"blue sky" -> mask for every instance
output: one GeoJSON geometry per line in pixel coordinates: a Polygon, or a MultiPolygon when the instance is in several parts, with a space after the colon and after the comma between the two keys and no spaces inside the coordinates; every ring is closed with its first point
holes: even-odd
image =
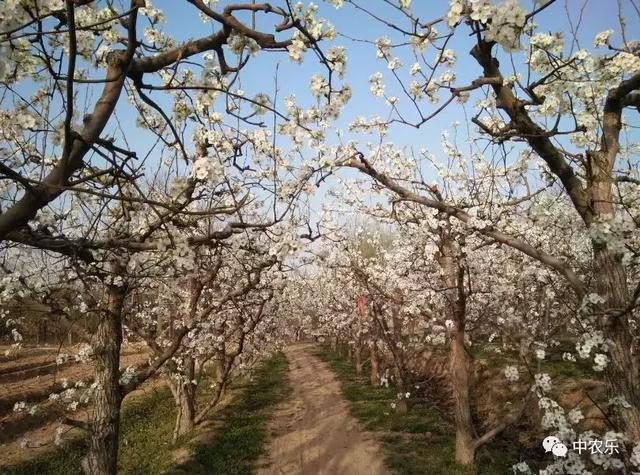
{"type": "MultiPolygon", "coordinates": [[[[372,40],[387,34],[395,44],[401,40],[401,36],[348,4],[337,10],[327,1],[315,0],[320,8],[319,16],[327,19],[336,26],[339,36],[332,42],[323,43],[324,50],[336,44],[346,47],[349,60],[345,80],[353,89],[353,98],[338,123],[338,127],[345,127],[358,115],[370,116],[377,113],[386,118],[389,109],[382,100],[370,95],[368,78],[373,72],[382,71],[385,75],[386,92],[401,98],[401,93],[384,62],[377,59],[372,45],[349,40],[339,33],[358,39],[372,40]]],[[[311,53],[307,53],[306,61],[301,65],[290,62],[285,52],[262,52],[253,58],[242,73],[242,88],[250,95],[260,92],[273,92],[276,67],[279,71],[280,100],[292,92],[304,103],[309,105],[312,100],[308,89],[309,79],[313,74],[326,72],[311,53]]],[[[579,39],[583,48],[590,49],[596,33],[609,28],[616,30],[613,41],[620,43],[617,0],[559,0],[536,17],[542,32],[562,31],[569,35],[568,14],[574,25],[580,24],[579,39]]],[[[203,24],[195,8],[184,0],[153,0],[153,4],[164,11],[167,19],[165,30],[179,42],[208,35],[219,25],[213,23],[203,24]]],[[[453,104],[448,109],[418,130],[404,126],[392,127],[387,139],[397,144],[431,148],[434,143],[439,144],[441,131],[449,128],[453,121],[465,122],[461,105],[453,104]]],[[[480,74],[479,67],[468,53],[473,43],[463,25],[448,46],[459,55],[455,68],[457,75],[456,86],[465,85],[480,74]]],[[[418,18],[425,21],[439,17],[447,11],[449,0],[413,0],[412,8],[418,18]]],[[[357,0],[359,4],[365,5],[381,17],[390,21],[403,21],[397,11],[380,0],[357,0]]],[[[640,39],[640,21],[629,0],[622,0],[624,16],[627,20],[627,39],[640,39]]],[[[124,99],[119,104],[119,119],[128,131],[135,129],[135,119],[124,99]]],[[[260,25],[264,31],[270,31],[277,16],[260,14],[260,25]]],[[[409,79],[408,70],[413,61],[397,51],[403,63],[400,75],[409,79]]],[[[94,86],[87,102],[88,107],[94,102],[101,86],[94,86]]],[[[18,89],[28,95],[33,89],[33,84],[22,83],[18,89]]],[[[220,0],[215,8],[219,10],[234,0],[220,0]]],[[[532,9],[534,0],[520,0],[528,9],[532,9]]],[[[156,92],[151,96],[162,103],[164,94],[156,92]]],[[[422,109],[428,112],[435,107],[426,103],[422,109]]],[[[131,136],[131,145],[138,143],[142,139],[131,136]]],[[[440,32],[448,30],[443,23],[437,26],[440,32]]],[[[427,50],[426,57],[431,59],[435,53],[427,50]]],[[[504,63],[510,59],[503,55],[504,63]]],[[[227,59],[233,64],[233,56],[227,59]]],[[[287,32],[279,37],[286,38],[287,32]]],[[[472,107],[472,100],[466,107],[472,107]]]]}
{"type": "MultiPolygon", "coordinates": [[[[384,72],[387,91],[400,97],[400,93],[382,61],[376,60],[374,46],[352,41],[339,35],[331,44],[346,46],[348,51],[349,63],[345,81],[351,85],[354,92],[352,100],[340,122],[343,127],[350,122],[355,115],[371,115],[378,112],[384,118],[389,111],[383,100],[374,98],[370,95],[368,77],[376,71],[384,72]]],[[[618,30],[617,0],[559,0],[536,18],[542,32],[563,31],[569,34],[568,14],[575,26],[580,22],[579,39],[583,48],[590,48],[595,34],[609,28],[618,30]],[[580,21],[580,11],[586,2],[586,6],[580,21]]],[[[248,92],[273,91],[276,63],[279,69],[279,82],[282,93],[294,93],[300,99],[309,100],[308,83],[310,75],[325,72],[310,52],[303,65],[291,63],[284,53],[265,53],[255,58],[242,74],[242,87],[248,92]]],[[[372,40],[387,34],[394,43],[402,40],[393,31],[348,4],[337,10],[327,2],[319,0],[320,16],[326,18],[335,25],[337,31],[354,38],[372,40]]],[[[211,26],[202,23],[192,7],[179,0],[157,0],[153,3],[166,12],[167,22],[166,29],[180,39],[203,36],[211,32],[211,26]]],[[[393,127],[388,138],[398,144],[422,147],[434,141],[439,142],[440,132],[455,120],[463,121],[460,108],[456,105],[418,131],[405,127],[393,127]]],[[[458,60],[455,68],[458,75],[458,85],[464,85],[479,75],[479,67],[468,54],[474,38],[469,38],[462,25],[463,33],[456,36],[449,46],[458,53],[458,60]]],[[[449,4],[448,0],[414,0],[411,5],[418,18],[426,20],[437,18],[445,13],[449,4]]],[[[383,18],[394,21],[403,20],[396,11],[381,1],[359,0],[360,5],[365,5],[383,18]]],[[[627,1],[623,1],[627,23],[627,38],[640,38],[640,22],[627,1]]],[[[412,63],[410,59],[403,62],[404,77],[408,77],[407,71],[412,63]]],[[[264,22],[269,16],[262,15],[262,26],[266,32],[270,23],[264,22]]],[[[529,8],[533,7],[533,2],[524,0],[523,5],[529,8]]],[[[441,33],[448,28],[442,23],[438,28],[441,33]]],[[[229,2],[220,1],[218,9],[229,2]]],[[[434,52],[427,52],[427,58],[433,56],[434,52]]]]}
{"type": "MultiPolygon", "coordinates": [[[[346,47],[349,60],[345,80],[353,88],[353,97],[336,126],[346,129],[349,123],[358,115],[370,116],[376,113],[385,118],[390,110],[383,100],[372,96],[369,91],[368,77],[378,70],[385,74],[386,93],[401,97],[401,92],[383,61],[376,59],[374,46],[349,39],[340,35],[334,41],[323,45],[324,50],[335,44],[346,47]]],[[[571,26],[578,27],[578,38],[581,48],[591,49],[594,36],[599,32],[608,29],[615,30],[614,43],[620,41],[617,0],[558,0],[535,18],[542,32],[564,31],[569,45],[571,26]]],[[[242,73],[242,88],[250,97],[259,92],[271,93],[274,88],[274,76],[278,67],[279,97],[281,101],[287,94],[295,94],[303,105],[310,105],[312,100],[308,89],[309,79],[313,74],[326,72],[310,52],[302,65],[290,62],[286,53],[263,52],[254,57],[242,73]]],[[[419,129],[398,125],[391,128],[385,140],[416,149],[426,148],[436,154],[440,154],[440,140],[442,131],[451,129],[452,121],[466,122],[464,107],[455,103],[419,129]]],[[[401,36],[347,3],[337,11],[330,3],[318,0],[319,16],[325,18],[335,25],[337,31],[353,38],[372,40],[387,34],[394,44],[403,41],[401,36]]],[[[155,0],[153,4],[165,12],[167,21],[164,29],[180,42],[210,34],[218,24],[203,24],[193,7],[185,1],[173,0],[155,0]]],[[[463,24],[448,46],[457,52],[458,61],[454,68],[457,74],[456,86],[465,85],[480,75],[480,69],[468,53],[474,42],[463,24]]],[[[425,21],[441,17],[447,10],[449,0],[413,0],[412,7],[417,17],[425,21]]],[[[384,20],[406,22],[398,12],[381,0],[371,1],[360,0],[358,3],[371,9],[384,20]]],[[[640,22],[628,0],[623,0],[623,14],[627,21],[627,39],[640,38],[640,22]]],[[[258,24],[263,31],[270,32],[278,17],[260,14],[258,24]]],[[[401,76],[409,79],[408,70],[413,60],[406,56],[407,48],[395,52],[403,62],[401,76]]],[[[312,207],[316,210],[325,197],[326,186],[331,184],[330,180],[314,199],[312,207]]],[[[474,98],[466,106],[467,117],[472,117],[474,98]]],[[[533,0],[520,0],[527,9],[533,9],[533,0]]],[[[376,140],[375,136],[354,137],[363,142],[376,140]]],[[[425,104],[423,109],[427,114],[437,106],[425,104]]],[[[221,0],[215,7],[219,10],[230,2],[221,0]]],[[[120,114],[123,122],[134,120],[132,116],[120,114]]],[[[430,59],[436,54],[433,50],[427,50],[426,57],[430,59]]],[[[448,29],[442,22],[437,28],[441,33],[448,29]]],[[[509,64],[510,58],[502,53],[503,64],[509,64]]],[[[134,144],[145,142],[143,137],[130,141],[134,144]]],[[[158,100],[163,93],[156,93],[153,97],[158,100]]],[[[503,67],[503,74],[509,74],[507,67],[503,67]]],[[[233,64],[233,56],[226,59],[233,64]]]]}
{"type": "MultiPolygon", "coordinates": [[[[338,11],[328,2],[317,0],[320,10],[318,15],[334,24],[339,34],[335,40],[322,45],[325,50],[334,45],[345,46],[349,60],[344,81],[351,85],[354,95],[336,126],[346,129],[349,123],[358,115],[370,116],[376,114],[386,118],[389,110],[382,99],[375,98],[370,94],[368,77],[374,72],[381,71],[385,74],[386,93],[402,98],[401,91],[383,61],[376,59],[374,45],[351,40],[347,37],[372,41],[387,34],[394,44],[403,41],[402,36],[347,3],[338,11]]],[[[285,52],[260,52],[243,70],[241,87],[250,97],[259,92],[271,93],[274,88],[274,76],[278,67],[280,108],[285,95],[295,94],[303,105],[310,105],[312,100],[308,87],[312,74],[327,73],[311,53],[307,53],[306,61],[301,65],[290,61],[285,52]]],[[[595,35],[599,32],[608,29],[616,31],[612,41],[620,43],[617,0],[557,0],[555,4],[545,10],[535,18],[542,32],[562,31],[569,39],[571,24],[578,26],[579,47],[590,49],[595,35]]],[[[440,151],[440,139],[442,131],[451,129],[452,121],[466,122],[464,107],[455,103],[419,129],[405,126],[392,126],[385,140],[417,149],[426,148],[438,155],[440,151]]],[[[214,23],[206,24],[202,22],[195,8],[184,0],[153,0],[154,5],[163,10],[167,20],[164,30],[179,42],[208,35],[220,26],[214,23]]],[[[448,46],[457,52],[458,61],[454,68],[457,74],[456,86],[465,85],[480,75],[480,69],[468,53],[475,39],[469,36],[466,28],[463,24],[448,46]]],[[[129,145],[144,156],[153,139],[135,126],[135,116],[123,96],[117,109],[118,119],[126,131],[129,145]]],[[[448,9],[449,0],[413,0],[412,8],[416,16],[425,22],[443,16],[448,9]]],[[[382,18],[407,26],[407,20],[382,0],[358,0],[358,4],[365,5],[382,18]]],[[[629,0],[623,0],[623,15],[627,20],[627,39],[640,39],[640,21],[629,0]]],[[[403,78],[410,78],[408,70],[414,60],[406,56],[409,47],[395,52],[404,63],[400,73],[403,78]]],[[[259,14],[259,25],[262,30],[270,32],[278,18],[273,15],[259,14]]],[[[170,110],[165,93],[155,92],[151,96],[170,110]]],[[[101,86],[94,86],[87,102],[89,106],[94,103],[101,86]]],[[[361,142],[376,141],[376,136],[351,136],[361,142]]],[[[323,189],[314,200],[315,208],[325,196],[323,189]]],[[[466,106],[467,117],[471,117],[474,98],[466,106]]],[[[527,9],[533,9],[533,0],[520,0],[527,9]]],[[[214,7],[219,10],[231,2],[222,0],[214,7]]],[[[423,111],[428,113],[438,106],[424,104],[423,111]]],[[[502,53],[501,59],[504,65],[509,65],[509,57],[502,53]]],[[[425,56],[430,59],[435,56],[433,49],[426,51],[425,56]]],[[[442,23],[437,27],[440,32],[448,31],[446,25],[442,23]]],[[[24,92],[29,91],[33,85],[23,84],[24,92]]],[[[279,38],[285,38],[291,32],[284,32],[279,38]]],[[[234,63],[234,57],[228,56],[228,63],[234,63]]],[[[108,127],[112,130],[115,125],[113,120],[108,127]]],[[[152,155],[151,166],[157,158],[152,155]]]]}

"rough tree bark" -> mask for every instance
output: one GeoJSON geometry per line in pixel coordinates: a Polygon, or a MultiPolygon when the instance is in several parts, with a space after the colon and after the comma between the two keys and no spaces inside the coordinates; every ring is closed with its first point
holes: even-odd
{"type": "Polygon", "coordinates": [[[396,388],[398,397],[396,399],[396,412],[399,414],[407,414],[409,409],[407,400],[405,396],[407,390],[407,386],[406,381],[402,372],[397,365],[394,365],[394,376],[396,380],[396,388]]]}
{"type": "Polygon", "coordinates": [[[445,288],[445,296],[447,303],[447,314],[451,316],[453,327],[449,329],[449,379],[452,393],[456,435],[455,440],[455,462],[462,465],[473,465],[475,455],[474,432],[470,406],[469,369],[465,347],[466,313],[466,296],[464,288],[464,268],[454,238],[448,229],[442,228],[440,232],[440,236],[438,261],[443,273],[445,288]]]}
{"type": "Polygon", "coordinates": [[[237,352],[230,355],[226,354],[226,348],[224,344],[220,347],[216,348],[214,357],[215,365],[215,382],[213,394],[210,399],[196,415],[194,419],[195,425],[197,425],[204,421],[209,411],[218,404],[226,389],[228,378],[232,369],[233,363],[235,359],[242,351],[244,337],[243,335],[239,348],[237,352]]]}
{"type": "Polygon", "coordinates": [[[400,414],[406,414],[409,409],[407,398],[405,396],[408,390],[406,365],[404,357],[404,350],[400,348],[397,343],[402,341],[401,332],[401,323],[399,318],[400,304],[391,304],[391,320],[393,324],[393,338],[390,340],[392,352],[394,368],[395,385],[397,391],[396,412],[400,414]]]}
{"type": "Polygon", "coordinates": [[[363,339],[362,335],[363,331],[363,321],[365,316],[364,299],[362,304],[356,304],[357,323],[356,330],[357,334],[355,340],[355,356],[356,372],[358,376],[362,375],[363,365],[362,351],[363,349],[363,339]]]}
{"type": "Polygon", "coordinates": [[[337,336],[331,339],[331,349],[335,352],[337,352],[339,347],[339,340],[337,336]]]}
{"type": "Polygon", "coordinates": [[[354,351],[356,372],[359,377],[362,373],[363,368],[362,349],[362,343],[360,335],[355,343],[354,351]]]}
{"type": "MultiPolygon", "coordinates": [[[[600,242],[594,241],[594,268],[597,293],[605,299],[605,303],[602,305],[605,315],[602,325],[607,336],[614,343],[609,352],[611,360],[606,372],[610,397],[621,396],[628,402],[630,407],[619,407],[618,422],[629,438],[636,441],[640,440],[640,379],[638,358],[634,353],[634,343],[630,328],[628,314],[622,311],[629,303],[628,285],[626,273],[620,256],[615,254],[600,242]]],[[[612,190],[613,183],[610,177],[605,176],[594,183],[591,190],[593,206],[599,219],[606,219],[614,214],[612,190]]]]}
{"type": "Polygon", "coordinates": [[[188,433],[195,427],[196,405],[196,387],[193,383],[195,376],[195,361],[190,355],[184,358],[184,374],[173,380],[169,374],[168,383],[175,401],[177,411],[173,435],[174,444],[179,437],[188,433]]]}
{"type": "MultiPolygon", "coordinates": [[[[92,419],[89,423],[89,450],[82,462],[83,471],[88,475],[115,475],[117,470],[118,441],[122,395],[119,382],[120,374],[120,352],[122,341],[122,315],[125,297],[127,292],[126,284],[117,285],[113,284],[106,285],[107,302],[104,310],[101,314],[94,338],[93,347],[95,362],[95,377],[96,389],[94,394],[92,419]]],[[[123,266],[115,260],[112,264],[112,274],[117,276],[122,274],[123,266]]]]}
{"type": "Polygon", "coordinates": [[[370,382],[372,386],[377,386],[378,382],[378,374],[379,366],[377,346],[377,340],[375,339],[371,342],[370,351],[370,382]]]}

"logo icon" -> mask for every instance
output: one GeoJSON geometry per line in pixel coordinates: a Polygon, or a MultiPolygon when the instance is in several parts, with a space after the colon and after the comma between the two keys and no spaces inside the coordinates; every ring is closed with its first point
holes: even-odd
{"type": "Polygon", "coordinates": [[[550,452],[557,457],[566,457],[568,450],[565,444],[560,441],[560,439],[555,436],[547,436],[542,443],[545,453],[550,452]]]}

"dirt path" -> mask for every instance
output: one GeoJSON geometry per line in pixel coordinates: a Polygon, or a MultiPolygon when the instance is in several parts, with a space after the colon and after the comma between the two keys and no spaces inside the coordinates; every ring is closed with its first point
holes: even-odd
{"type": "Polygon", "coordinates": [[[292,391],[283,403],[278,407],[271,426],[275,438],[266,446],[269,456],[257,473],[261,475],[303,474],[350,475],[376,475],[390,473],[383,465],[381,447],[372,437],[363,432],[357,421],[350,415],[348,405],[341,395],[339,383],[325,364],[310,353],[311,347],[307,345],[296,345],[285,351],[289,362],[289,379],[292,391]]]}

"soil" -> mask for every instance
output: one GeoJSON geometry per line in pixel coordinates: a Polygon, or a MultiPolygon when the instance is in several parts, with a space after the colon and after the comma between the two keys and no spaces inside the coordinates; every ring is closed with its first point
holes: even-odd
{"type": "MultiPolygon", "coordinates": [[[[67,379],[73,383],[80,381],[90,382],[93,372],[93,365],[75,363],[56,365],[55,358],[61,352],[73,353],[72,349],[55,347],[51,348],[42,347],[25,349],[10,355],[11,359],[6,358],[0,364],[0,466],[13,464],[31,458],[48,449],[56,431],[60,424],[59,420],[66,413],[56,404],[46,400],[51,392],[62,390],[62,380],[67,379]],[[26,401],[30,404],[40,403],[39,411],[33,415],[23,412],[19,413],[13,412],[13,405],[19,401],[26,401]],[[30,449],[21,449],[20,444],[23,438],[31,439],[30,449]],[[16,376],[27,376],[20,379],[16,376]]],[[[123,349],[121,360],[121,367],[144,365],[148,359],[148,354],[141,348],[132,346],[123,349]]],[[[87,419],[88,409],[79,409],[72,417],[81,420],[87,419]]],[[[79,431],[74,428],[64,439],[74,438],[79,431]]],[[[157,382],[149,380],[149,384],[144,385],[144,391],[157,382]]],[[[136,391],[128,397],[136,397],[136,391]]]]}
{"type": "Polygon", "coordinates": [[[289,363],[289,375],[290,393],[278,407],[270,426],[273,436],[267,446],[268,456],[257,471],[258,475],[314,474],[321,475],[375,475],[391,473],[383,464],[382,448],[372,435],[364,432],[357,421],[350,415],[348,403],[342,398],[339,383],[324,362],[311,354],[311,345],[296,345],[285,350],[289,363]]]}
{"type": "MultiPolygon", "coordinates": [[[[0,469],[4,466],[9,466],[38,456],[51,449],[57,428],[62,424],[56,420],[38,425],[36,429],[27,431],[21,434],[21,437],[5,444],[0,444],[0,469]],[[23,448],[19,445],[24,437],[30,440],[28,448],[23,448]]],[[[138,397],[148,395],[149,392],[155,390],[165,384],[160,378],[154,378],[147,381],[137,389],[128,394],[125,403],[138,397]]],[[[65,445],[72,443],[79,438],[87,434],[79,429],[65,426],[68,431],[64,436],[65,445]]],[[[90,414],[91,408],[86,408],[77,411],[69,416],[75,419],[82,421],[88,421],[90,414]]]]}

